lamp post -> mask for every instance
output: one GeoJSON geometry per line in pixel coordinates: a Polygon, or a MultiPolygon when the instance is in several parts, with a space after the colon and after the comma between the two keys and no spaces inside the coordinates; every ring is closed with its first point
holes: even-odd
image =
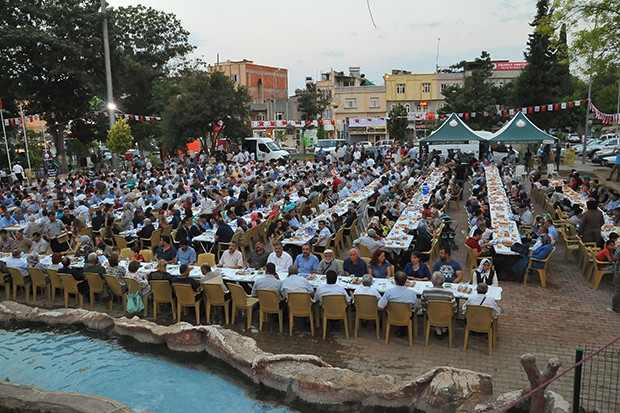
{"type": "Polygon", "coordinates": [[[276,75],[281,69],[282,68],[277,68],[273,73],[273,83],[272,81],[273,92],[272,111],[274,123],[275,127],[273,136],[275,141],[277,142],[277,124],[276,113],[277,103],[276,105],[277,99],[277,90],[276,75]]]}
{"type": "Polygon", "coordinates": [[[9,175],[11,171],[12,173],[12,165],[11,160],[8,143],[8,138],[7,138],[5,126],[4,119],[3,115],[4,109],[2,109],[1,100],[0,102],[0,119],[2,124],[2,128],[5,142],[7,156],[8,160],[9,170],[9,175]]]}
{"type": "MultiPolygon", "coordinates": [[[[24,137],[24,138],[27,160],[29,172],[32,172],[31,163],[29,153],[29,149],[27,133],[25,125],[25,121],[24,117],[23,108],[22,104],[19,105],[21,120],[24,137]]],[[[26,179],[29,183],[29,174],[24,174],[26,175],[26,179]]]]}

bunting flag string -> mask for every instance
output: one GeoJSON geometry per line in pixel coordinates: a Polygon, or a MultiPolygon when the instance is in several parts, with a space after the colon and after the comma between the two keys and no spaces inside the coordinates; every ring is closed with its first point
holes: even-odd
{"type": "MultiPolygon", "coordinates": [[[[4,121],[5,126],[21,125],[23,123],[30,123],[47,120],[47,121],[55,119],[61,116],[63,112],[53,112],[46,115],[48,116],[32,115],[26,116],[22,119],[21,117],[5,118],[4,121]]],[[[163,121],[163,118],[159,116],[151,116],[115,113],[115,118],[117,119],[122,118],[130,121],[147,122],[163,121]]],[[[109,117],[108,111],[91,111],[86,114],[89,116],[109,117]]]]}
{"type": "Polygon", "coordinates": [[[588,103],[589,108],[592,112],[597,120],[604,124],[620,124],[620,113],[610,114],[604,113],[599,111],[590,100],[588,103]]]}

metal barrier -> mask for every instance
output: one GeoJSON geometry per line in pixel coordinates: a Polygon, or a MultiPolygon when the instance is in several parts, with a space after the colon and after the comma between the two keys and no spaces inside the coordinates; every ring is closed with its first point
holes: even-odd
{"type": "Polygon", "coordinates": [[[608,348],[597,350],[587,347],[578,347],[576,351],[576,357],[575,362],[577,363],[590,356],[587,363],[582,363],[575,369],[574,386],[573,413],[610,413],[620,411],[620,348],[608,348]]]}
{"type": "Polygon", "coordinates": [[[507,413],[527,400],[534,394],[545,390],[550,384],[559,379],[571,371],[575,369],[573,395],[573,413],[615,413],[620,412],[620,347],[613,345],[620,341],[620,336],[618,336],[597,350],[577,347],[575,364],[551,378],[502,409],[499,413],[507,413]]]}

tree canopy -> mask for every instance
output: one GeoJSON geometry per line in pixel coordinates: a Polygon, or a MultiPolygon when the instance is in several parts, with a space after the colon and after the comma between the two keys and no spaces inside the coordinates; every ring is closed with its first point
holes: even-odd
{"type": "Polygon", "coordinates": [[[131,128],[125,119],[119,119],[108,132],[107,136],[106,145],[111,152],[117,154],[121,155],[126,153],[126,151],[132,148],[132,144],[133,138],[131,128]]]}
{"type": "Polygon", "coordinates": [[[201,71],[188,71],[176,79],[179,94],[171,97],[165,113],[167,137],[165,143],[166,149],[181,149],[188,143],[197,139],[201,140],[204,148],[210,148],[215,149],[218,139],[224,137],[231,140],[236,140],[252,135],[248,125],[249,117],[249,105],[251,98],[246,87],[236,87],[232,80],[222,72],[216,71],[212,73],[201,71]]]}
{"type": "MultiPolygon", "coordinates": [[[[93,96],[105,96],[104,65],[102,31],[103,16],[100,10],[100,3],[86,0],[40,0],[28,2],[16,0],[0,0],[3,7],[3,17],[0,21],[0,88],[7,111],[15,111],[14,101],[24,102],[26,113],[41,115],[48,119],[48,127],[54,141],[61,170],[66,170],[65,131],[69,121],[81,118],[90,109],[93,96]]],[[[192,49],[188,42],[189,33],[183,30],[175,16],[140,6],[108,10],[115,96],[119,97],[118,106],[122,111],[141,114],[148,113],[152,102],[152,84],[175,70],[173,64],[184,58],[192,49]]],[[[137,129],[139,138],[156,136],[152,126],[140,125],[137,129]]],[[[84,137],[72,137],[85,141],[97,135],[86,128],[77,128],[76,133],[84,133],[84,137]]]]}
{"type": "Polygon", "coordinates": [[[389,111],[388,116],[386,123],[389,136],[392,139],[399,142],[404,142],[406,138],[408,130],[408,126],[407,111],[405,107],[401,104],[397,104],[389,111]]]}

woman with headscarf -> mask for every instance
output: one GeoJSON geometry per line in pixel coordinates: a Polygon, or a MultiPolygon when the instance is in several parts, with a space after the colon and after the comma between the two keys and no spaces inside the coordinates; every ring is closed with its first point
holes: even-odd
{"type": "MultiPolygon", "coordinates": [[[[553,250],[553,246],[551,241],[551,237],[546,233],[541,233],[538,240],[541,244],[533,251],[531,256],[523,257],[512,266],[512,272],[522,278],[524,277],[531,258],[539,260],[545,260],[550,255],[553,250]]],[[[544,263],[535,260],[532,264],[532,268],[544,268],[544,263]]]]}
{"type": "Polygon", "coordinates": [[[484,258],[480,263],[479,268],[473,272],[472,284],[475,285],[483,283],[487,284],[489,286],[498,286],[498,281],[497,274],[493,268],[492,268],[490,260],[488,258],[484,258]]]}
{"type": "Polygon", "coordinates": [[[262,221],[260,217],[261,214],[257,211],[253,211],[250,216],[250,228],[254,228],[259,225],[262,221]]]}
{"type": "Polygon", "coordinates": [[[179,225],[181,221],[181,212],[179,209],[175,209],[173,213],[173,217],[170,223],[172,226],[173,230],[177,228],[179,225]]]}
{"type": "Polygon", "coordinates": [[[127,231],[131,229],[132,220],[133,220],[134,211],[133,204],[130,203],[132,202],[125,202],[123,206],[123,212],[121,217],[120,228],[121,231],[127,231]]]}
{"type": "Polygon", "coordinates": [[[75,255],[79,257],[85,257],[92,252],[93,252],[93,249],[90,237],[87,235],[83,235],[78,238],[79,247],[78,245],[78,247],[75,255]]]}

